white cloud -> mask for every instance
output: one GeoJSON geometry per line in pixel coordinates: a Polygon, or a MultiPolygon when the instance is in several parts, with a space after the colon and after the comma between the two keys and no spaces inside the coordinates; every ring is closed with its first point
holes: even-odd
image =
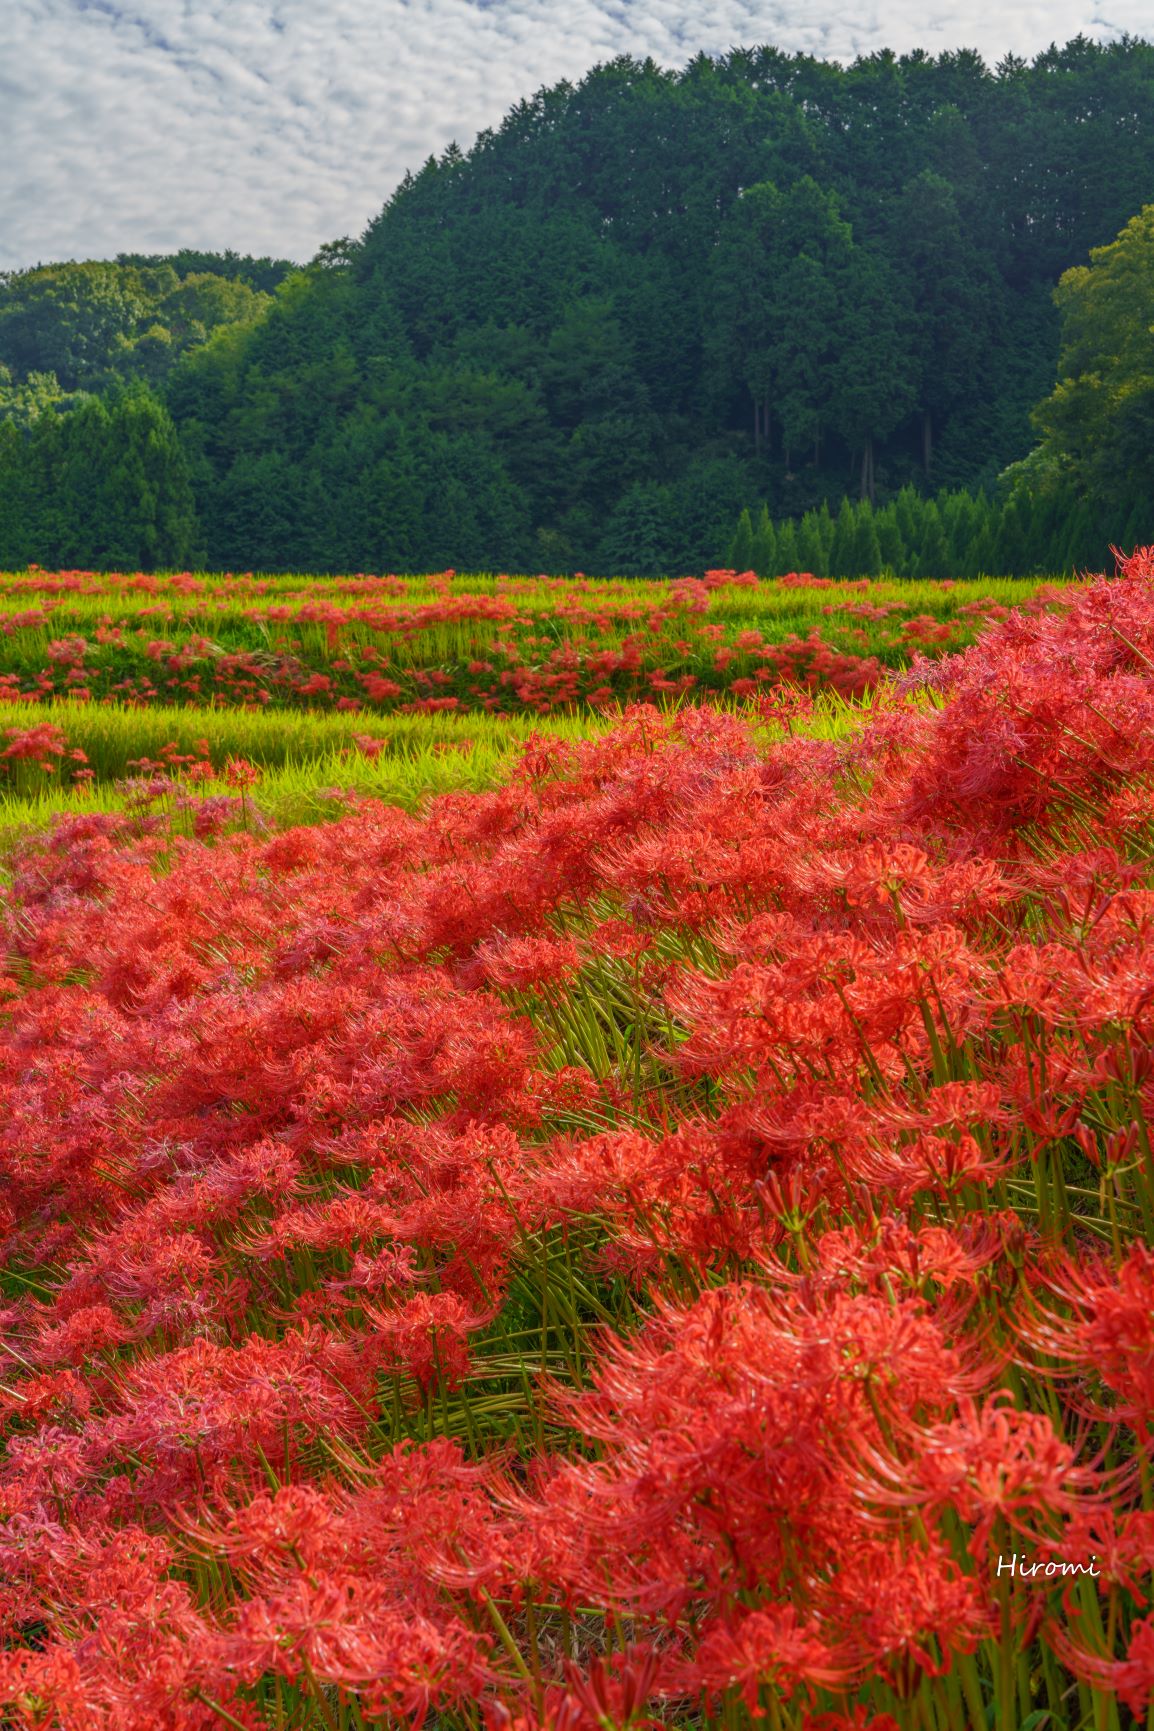
{"type": "Polygon", "coordinates": [[[455,139],[464,147],[523,96],[620,53],[648,54],[671,66],[695,53],[760,42],[846,60],[874,49],[977,47],[993,62],[1008,50],[1028,56],[1081,32],[1100,39],[1150,26],[1150,0],[1111,0],[1108,16],[1091,0],[893,0],[883,15],[876,3],[851,8],[846,0],[0,0],[0,103],[5,137],[0,162],[0,267],[191,245],[307,258],[325,238],[360,232],[404,172],[455,139]]]}

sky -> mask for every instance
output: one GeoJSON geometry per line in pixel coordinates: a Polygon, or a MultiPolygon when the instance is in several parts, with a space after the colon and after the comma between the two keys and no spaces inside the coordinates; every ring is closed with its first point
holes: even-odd
{"type": "Polygon", "coordinates": [[[630,0],[0,0],[0,269],[187,246],[308,260],[325,240],[361,233],[403,174],[455,140],[463,148],[522,98],[624,52],[680,66],[694,54],[765,42],[844,61],[879,48],[976,48],[993,64],[1008,50],[1026,57],[1081,32],[1098,39],[1151,32],[1151,0],[886,0],[630,0]]]}

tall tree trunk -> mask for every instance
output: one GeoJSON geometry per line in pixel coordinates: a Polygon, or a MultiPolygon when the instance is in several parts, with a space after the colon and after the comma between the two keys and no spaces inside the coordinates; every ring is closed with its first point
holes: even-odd
{"type": "Polygon", "coordinates": [[[755,442],[755,454],[760,455],[761,449],[761,406],[755,394],[753,398],[753,411],[755,442]]]}
{"type": "Polygon", "coordinates": [[[928,408],[923,413],[923,458],[924,472],[928,476],[930,472],[932,460],[932,444],[933,440],[932,413],[928,408]]]}
{"type": "Polygon", "coordinates": [[[863,501],[868,499],[872,505],[874,497],[874,482],[873,441],[867,439],[863,445],[860,475],[860,496],[863,501]]]}

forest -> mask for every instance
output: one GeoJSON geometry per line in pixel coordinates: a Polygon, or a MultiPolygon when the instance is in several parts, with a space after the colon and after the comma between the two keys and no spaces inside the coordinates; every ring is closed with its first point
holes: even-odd
{"type": "Polygon", "coordinates": [[[805,525],[853,511],[863,524],[853,570],[918,573],[951,554],[932,517],[965,517],[974,533],[947,573],[977,552],[1004,575],[1102,564],[1111,543],[1148,539],[1154,436],[1154,156],[1154,47],[1132,38],[1101,45],[1083,39],[989,67],[976,53],[873,55],[846,67],[765,47],[696,59],[679,71],[623,58],[524,100],[466,152],[454,147],[405,178],[360,238],[332,240],[307,264],[196,252],[39,266],[0,278],[0,565],[332,571],[456,569],[695,573],[741,554],[762,524],[761,567],[768,575],[805,525]],[[885,557],[885,523],[918,520],[918,547],[885,557]]]}

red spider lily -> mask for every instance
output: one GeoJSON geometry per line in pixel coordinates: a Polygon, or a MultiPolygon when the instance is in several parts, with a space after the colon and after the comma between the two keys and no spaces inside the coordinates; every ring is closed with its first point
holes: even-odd
{"type": "MultiPolygon", "coordinates": [[[[950,1719],[956,1678],[989,1695],[991,1650],[1038,1639],[1085,1681],[1145,1706],[1150,1378],[1147,1130],[1154,1102],[1153,893],[1146,880],[1154,596],[1139,570],[995,624],[942,674],[933,707],[889,688],[844,741],[806,735],[810,682],[845,673],[813,638],[767,651],[735,642],[732,664],[797,680],[797,702],[774,690],[772,740],[735,714],[632,706],[600,740],[535,740],[502,787],[432,799],[415,815],[357,798],[317,829],[239,833],[240,799],[199,803],[187,782],[207,756],[166,748],[144,771],[188,804],[191,837],[155,806],[72,817],[18,848],[2,905],[6,953],[0,1055],[0,1221],[7,1277],[0,1315],[0,1605],[10,1646],[0,1653],[0,1710],[16,1723],[184,1730],[260,1722],[249,1698],[283,1685],[316,1721],[350,1701],[362,1717],[452,1716],[477,1699],[490,1724],[578,1730],[774,1700],[798,1724],[883,1727],[896,1698],[950,1719]],[[1055,1631],[1048,1597],[972,1564],[1006,1534],[1045,1564],[1098,1555],[1121,1647],[1055,1631]]],[[[630,617],[624,644],[555,653],[514,591],[475,601],[445,583],[417,607],[384,578],[305,604],[348,648],[324,676],[367,698],[346,620],[415,638],[427,626],[480,624],[477,689],[547,705],[596,680],[627,697],[653,674],[645,630],[661,614],[663,681],[703,677],[723,642],[695,609],[715,592],[699,584],[630,617]]],[[[443,669],[416,668],[403,701],[452,702],[443,669]]],[[[270,688],[243,656],[218,671],[248,703],[270,688]]],[[[153,625],[155,691],[181,656],[153,625]]]]}
{"type": "Polygon", "coordinates": [[[1118,1269],[1099,1259],[1078,1261],[1063,1257],[1046,1268],[1037,1286],[1035,1309],[1019,1318],[1019,1333],[1031,1348],[1084,1375],[1099,1377],[1113,1398],[1108,1402],[1095,1403],[1097,1411],[1130,1425],[1145,1439],[1154,1423],[1154,1252],[1140,1244],[1133,1246],[1118,1269]],[[1063,1315],[1043,1305],[1043,1294],[1057,1300],[1069,1314],[1063,1315]]]}
{"type": "Polygon", "coordinates": [[[764,1687],[790,1696],[801,1686],[842,1687],[853,1678],[856,1667],[833,1651],[818,1629],[802,1625],[794,1607],[786,1606],[764,1611],[754,1611],[740,1619],[705,1631],[689,1673],[709,1697],[731,1689],[737,1689],[750,1712],[758,1713],[760,1692],[764,1687]]]}
{"type": "Polygon", "coordinates": [[[1046,1636],[1054,1651],[1076,1676],[1097,1689],[1116,1695],[1138,1720],[1142,1718],[1154,1693],[1154,1618],[1147,1617],[1136,1621],[1131,1631],[1128,1649],[1124,1658],[1117,1658],[1088,1650],[1075,1640],[1067,1628],[1055,1622],[1047,1625],[1046,1636]]]}
{"type": "Polygon", "coordinates": [[[857,1482],[867,1497],[894,1506],[915,1506],[933,1511],[947,1505],[954,1508],[972,1532],[971,1551],[981,1560],[996,1522],[1030,1540],[1054,1517],[1071,1517],[1107,1500],[1112,1485],[1093,1465],[1078,1465],[1073,1448],[1058,1439],[1044,1414],[1017,1412],[998,1394],[981,1409],[968,1397],[962,1397],[960,1416],[940,1425],[908,1428],[909,1459],[900,1459],[871,1445],[858,1446],[857,1482]]]}

